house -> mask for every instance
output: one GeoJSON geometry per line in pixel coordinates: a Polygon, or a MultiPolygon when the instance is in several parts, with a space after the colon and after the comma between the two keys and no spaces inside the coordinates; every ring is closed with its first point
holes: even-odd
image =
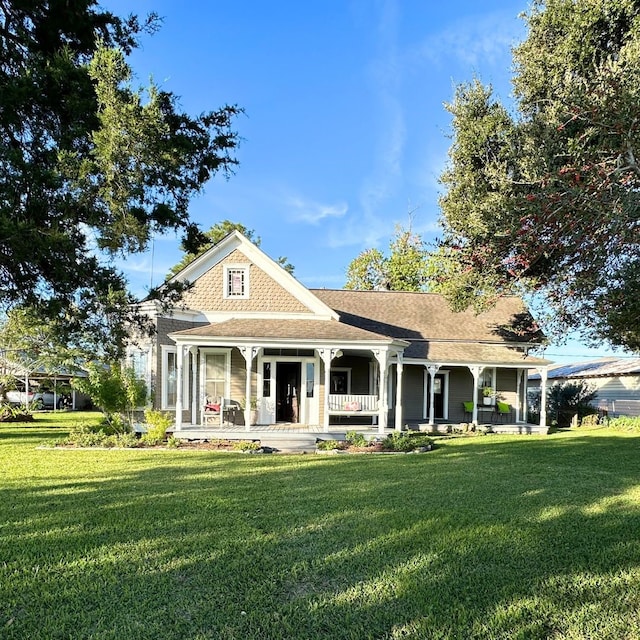
{"type": "MultiPolygon", "coordinates": [[[[608,357],[586,362],[556,365],[548,368],[548,379],[550,383],[585,382],[595,389],[596,393],[595,403],[599,409],[611,415],[619,415],[640,416],[640,358],[624,358],[608,357]]],[[[540,374],[532,373],[530,377],[530,388],[534,390],[540,387],[540,374]]]]}
{"type": "Polygon", "coordinates": [[[476,316],[472,311],[453,313],[440,295],[423,293],[308,289],[238,232],[234,231],[174,276],[193,285],[184,295],[181,306],[164,314],[149,301],[140,307],[153,318],[158,332],[153,341],[130,346],[129,361],[149,384],[156,407],[176,412],[175,435],[183,435],[189,428],[217,427],[223,423],[225,406],[241,406],[232,419],[249,431],[253,425],[302,425],[322,431],[368,425],[378,432],[410,425],[434,428],[439,424],[493,422],[498,400],[508,407],[502,419],[517,431],[546,430],[544,410],[540,427],[527,425],[526,395],[528,375],[531,370],[546,372],[547,361],[529,354],[543,339],[519,298],[503,298],[493,309],[476,316]],[[210,420],[207,404],[219,412],[219,419],[210,420]]]}

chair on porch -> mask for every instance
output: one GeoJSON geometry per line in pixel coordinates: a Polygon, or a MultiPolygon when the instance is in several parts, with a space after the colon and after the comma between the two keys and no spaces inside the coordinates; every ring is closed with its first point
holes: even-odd
{"type": "Polygon", "coordinates": [[[496,404],[495,409],[496,418],[500,420],[505,419],[510,416],[511,412],[511,406],[507,403],[502,402],[497,400],[496,404]]]}
{"type": "Polygon", "coordinates": [[[236,425],[236,414],[240,406],[238,402],[225,398],[221,398],[211,399],[207,398],[203,407],[202,420],[205,425],[213,422],[221,425],[225,423],[236,425]]]}
{"type": "Polygon", "coordinates": [[[461,404],[463,404],[464,416],[464,420],[466,421],[468,415],[469,421],[468,419],[469,423],[473,418],[474,402],[472,401],[466,401],[461,404]]]}

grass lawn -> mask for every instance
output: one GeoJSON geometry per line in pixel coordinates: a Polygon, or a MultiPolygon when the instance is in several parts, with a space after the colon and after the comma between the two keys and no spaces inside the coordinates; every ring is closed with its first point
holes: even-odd
{"type": "Polygon", "coordinates": [[[542,436],[492,436],[441,441],[436,451],[421,455],[301,456],[258,456],[182,450],[56,450],[37,447],[62,434],[69,419],[86,419],[86,414],[39,414],[33,424],[0,426],[0,639],[153,639],[486,638],[640,638],[640,437],[599,429],[542,436]]]}

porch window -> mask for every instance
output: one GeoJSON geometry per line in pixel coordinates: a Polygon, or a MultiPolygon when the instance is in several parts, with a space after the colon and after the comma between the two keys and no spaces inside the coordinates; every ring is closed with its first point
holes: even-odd
{"type": "Polygon", "coordinates": [[[306,398],[313,398],[314,394],[315,372],[315,364],[312,362],[307,362],[306,367],[306,398]]]}
{"type": "Polygon", "coordinates": [[[347,394],[351,393],[351,369],[339,369],[331,369],[330,374],[330,394],[347,394]]]}
{"type": "Polygon", "coordinates": [[[127,365],[133,369],[135,379],[145,384],[147,398],[149,398],[151,393],[151,379],[149,350],[137,348],[129,348],[128,350],[127,365]]]}
{"type": "Polygon", "coordinates": [[[224,266],[224,298],[239,298],[244,299],[249,298],[249,265],[233,265],[229,264],[224,266]]]}
{"type": "Polygon", "coordinates": [[[163,383],[161,403],[163,409],[171,408],[175,408],[177,396],[177,354],[175,349],[163,348],[162,369],[162,377],[163,383]]]}
{"type": "Polygon", "coordinates": [[[214,400],[225,396],[226,383],[227,357],[225,353],[207,353],[205,359],[205,366],[204,385],[205,397],[210,400],[214,400]]]}
{"type": "MultiPolygon", "coordinates": [[[[161,373],[162,377],[161,400],[161,409],[174,409],[176,404],[177,396],[177,350],[175,346],[162,345],[162,356],[161,373]]],[[[182,374],[183,384],[182,398],[184,403],[189,402],[190,377],[191,379],[189,363],[191,358],[187,357],[183,364],[182,374]]]]}
{"type": "Polygon", "coordinates": [[[269,398],[271,395],[271,362],[263,362],[263,392],[262,394],[264,398],[269,398]]]}
{"type": "Polygon", "coordinates": [[[486,397],[490,398],[490,402],[492,405],[495,401],[496,388],[495,384],[496,376],[496,369],[491,367],[483,369],[479,379],[479,390],[482,398],[486,397]],[[484,396],[484,389],[491,389],[492,393],[488,396],[484,396]]]}

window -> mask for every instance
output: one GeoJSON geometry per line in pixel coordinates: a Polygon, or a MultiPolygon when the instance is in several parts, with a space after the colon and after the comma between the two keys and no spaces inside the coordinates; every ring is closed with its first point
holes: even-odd
{"type": "Polygon", "coordinates": [[[209,401],[214,401],[225,397],[226,389],[226,378],[227,360],[226,353],[207,353],[205,357],[204,372],[204,387],[205,399],[209,401]]]}
{"type": "Polygon", "coordinates": [[[162,378],[163,382],[162,391],[162,398],[161,403],[163,408],[171,408],[175,407],[177,396],[177,355],[175,349],[163,348],[162,371],[162,378]]]}
{"type": "Polygon", "coordinates": [[[351,392],[351,369],[331,369],[330,376],[330,394],[347,394],[351,392]]]}
{"type": "Polygon", "coordinates": [[[263,397],[267,398],[271,396],[271,362],[263,362],[263,397]]]}
{"type": "MultiPolygon", "coordinates": [[[[162,345],[162,372],[161,409],[171,409],[175,408],[177,397],[177,379],[178,361],[177,350],[175,346],[162,345]]],[[[182,397],[183,407],[188,406],[190,395],[189,391],[190,387],[190,358],[188,355],[183,362],[182,371],[182,397]]]]}
{"type": "Polygon", "coordinates": [[[313,398],[314,394],[315,372],[315,364],[312,362],[306,362],[306,398],[313,398]]]}
{"type": "Polygon", "coordinates": [[[130,348],[128,351],[127,365],[133,370],[135,379],[144,383],[145,385],[147,397],[150,397],[151,393],[151,380],[149,351],[136,348],[130,348]]]}
{"type": "Polygon", "coordinates": [[[249,265],[230,265],[225,265],[224,272],[224,298],[249,298],[249,265]]]}

